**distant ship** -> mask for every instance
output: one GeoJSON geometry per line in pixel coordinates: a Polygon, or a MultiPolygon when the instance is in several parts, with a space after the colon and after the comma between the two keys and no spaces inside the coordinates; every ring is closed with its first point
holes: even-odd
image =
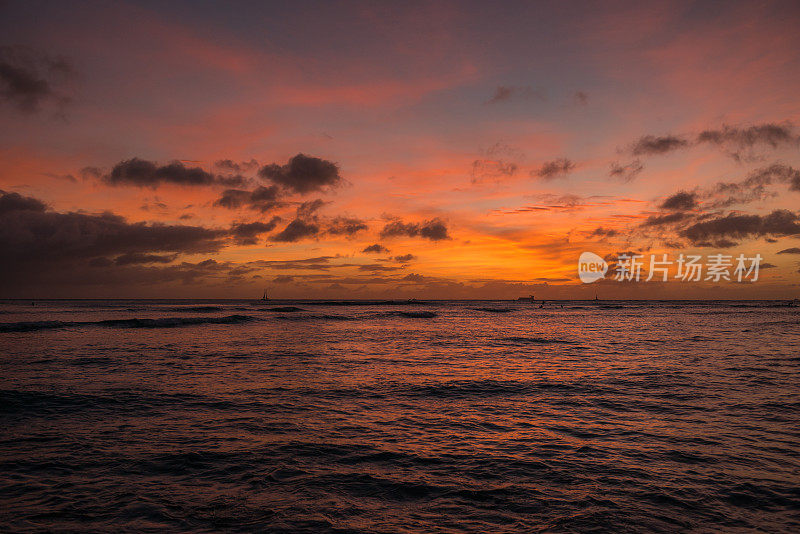
{"type": "Polygon", "coordinates": [[[262,301],[266,301],[271,300],[268,297],[267,292],[265,289],[263,295],[261,299],[262,301]]]}
{"type": "Polygon", "coordinates": [[[535,299],[534,295],[530,295],[529,297],[520,297],[516,300],[523,302],[533,302],[536,300],[535,299]]]}

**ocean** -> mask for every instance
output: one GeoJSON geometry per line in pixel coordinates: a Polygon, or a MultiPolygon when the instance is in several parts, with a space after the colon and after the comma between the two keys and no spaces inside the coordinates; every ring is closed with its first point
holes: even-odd
{"type": "Polygon", "coordinates": [[[0,302],[0,532],[344,532],[417,533],[448,532],[800,532],[800,309],[777,302],[568,302],[547,304],[500,301],[369,302],[127,300],[0,302]]]}

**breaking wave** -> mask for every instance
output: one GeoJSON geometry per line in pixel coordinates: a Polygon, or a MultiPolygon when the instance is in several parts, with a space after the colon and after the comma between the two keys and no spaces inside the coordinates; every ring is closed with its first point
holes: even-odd
{"type": "Polygon", "coordinates": [[[231,315],[219,317],[171,317],[150,319],[146,318],[138,318],[92,321],[47,321],[0,323],[0,333],[21,332],[28,332],[70,327],[90,327],[95,326],[117,328],[170,328],[193,325],[208,324],[238,324],[258,320],[254,317],[243,315],[231,315]]]}
{"type": "Polygon", "coordinates": [[[290,321],[318,321],[322,320],[339,321],[355,321],[376,319],[389,318],[401,318],[422,319],[435,318],[438,314],[431,311],[387,311],[385,312],[368,313],[360,315],[320,314],[286,315],[277,317],[278,319],[290,321]]]}

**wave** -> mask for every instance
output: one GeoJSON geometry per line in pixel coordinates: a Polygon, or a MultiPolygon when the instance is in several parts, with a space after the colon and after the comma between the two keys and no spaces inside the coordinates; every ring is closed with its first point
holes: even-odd
{"type": "Polygon", "coordinates": [[[523,345],[530,344],[572,344],[572,341],[551,338],[531,337],[512,336],[500,338],[496,341],[523,345]]]}
{"type": "Polygon", "coordinates": [[[221,311],[224,309],[219,306],[189,306],[187,307],[178,307],[170,308],[169,311],[182,312],[208,312],[221,311]]]}
{"type": "Polygon", "coordinates": [[[409,318],[433,318],[438,316],[438,314],[434,312],[427,311],[409,312],[401,312],[397,312],[398,316],[409,318]]]}
{"type": "Polygon", "coordinates": [[[438,317],[437,313],[430,311],[387,311],[385,312],[369,313],[361,315],[316,314],[293,315],[279,316],[278,319],[290,321],[318,321],[322,320],[341,321],[354,321],[375,319],[388,318],[401,318],[424,319],[438,317]]]}
{"type": "Polygon", "coordinates": [[[472,310],[477,311],[481,311],[491,313],[507,313],[513,311],[511,308],[499,308],[483,307],[479,307],[477,308],[471,308],[472,310]]]}
{"type": "Polygon", "coordinates": [[[434,312],[430,311],[390,311],[388,312],[381,312],[374,315],[374,317],[383,317],[388,318],[393,317],[416,318],[433,318],[438,316],[438,314],[434,312]]]}
{"type": "Polygon", "coordinates": [[[382,306],[380,305],[389,306],[420,305],[424,305],[429,304],[423,301],[411,300],[388,300],[380,301],[360,300],[358,301],[324,301],[302,302],[302,304],[310,306],[382,306]]]}
{"type": "Polygon", "coordinates": [[[292,306],[286,306],[282,307],[265,308],[264,311],[281,312],[290,312],[305,311],[301,308],[292,306]]]}
{"type": "Polygon", "coordinates": [[[800,320],[796,319],[782,319],[784,320],[779,320],[763,322],[757,324],[757,326],[795,326],[800,325],[800,320]]]}
{"type": "Polygon", "coordinates": [[[302,315],[281,315],[274,318],[285,321],[301,322],[312,321],[323,321],[327,320],[334,321],[353,321],[363,319],[363,317],[344,315],[327,314],[315,315],[304,314],[302,315]]]}
{"type": "Polygon", "coordinates": [[[28,322],[0,323],[0,333],[21,332],[28,332],[70,327],[90,327],[95,326],[117,328],[170,328],[193,325],[206,324],[238,324],[257,320],[257,318],[245,315],[231,315],[219,317],[170,317],[150,319],[137,318],[96,321],[44,321],[28,322]]]}
{"type": "Polygon", "coordinates": [[[577,384],[565,382],[501,380],[497,379],[476,379],[472,380],[456,380],[429,384],[399,385],[393,393],[399,396],[424,397],[429,398],[464,397],[483,397],[525,395],[557,392],[564,393],[592,393],[592,388],[583,384],[577,384]]]}
{"type": "Polygon", "coordinates": [[[127,328],[166,328],[191,325],[204,324],[238,324],[258,320],[254,317],[243,315],[231,315],[219,317],[179,317],[148,319],[141,319],[137,318],[99,321],[88,324],[96,324],[101,326],[127,328]]]}
{"type": "Polygon", "coordinates": [[[0,323],[0,332],[21,332],[36,331],[64,327],[79,323],[64,321],[33,321],[29,322],[0,323]]]}

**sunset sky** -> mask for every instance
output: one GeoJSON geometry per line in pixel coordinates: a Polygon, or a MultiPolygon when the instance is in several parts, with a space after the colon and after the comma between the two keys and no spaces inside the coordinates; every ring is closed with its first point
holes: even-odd
{"type": "Polygon", "coordinates": [[[507,2],[362,2],[32,2],[0,2],[0,242],[4,255],[0,297],[259,297],[265,287],[274,298],[512,298],[533,293],[539,298],[719,298],[799,298],[800,283],[800,5],[796,2],[507,2]],[[583,250],[611,259],[620,253],[764,256],[758,282],[579,282],[575,265],[583,250]]]}

